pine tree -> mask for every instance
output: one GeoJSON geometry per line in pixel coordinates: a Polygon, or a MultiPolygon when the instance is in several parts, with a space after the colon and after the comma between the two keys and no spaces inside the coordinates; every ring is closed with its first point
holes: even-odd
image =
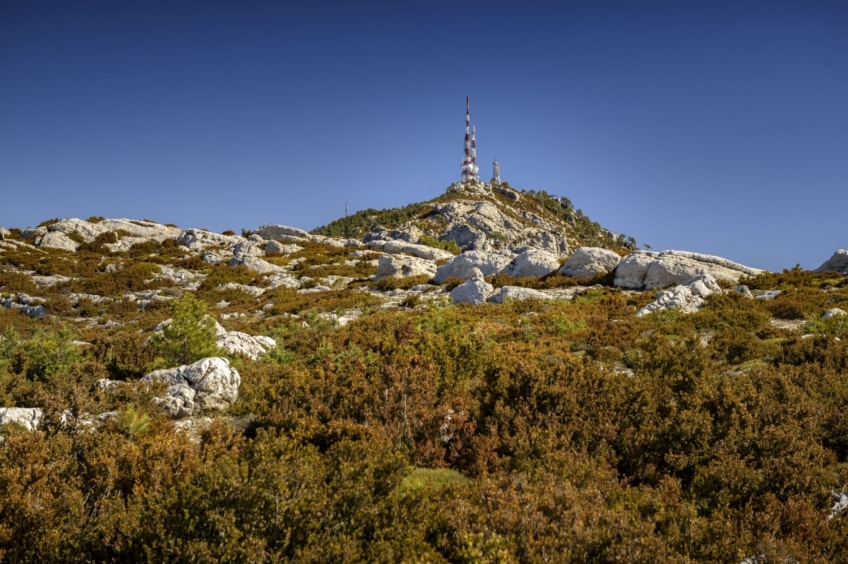
{"type": "Polygon", "coordinates": [[[186,293],[182,298],[174,302],[171,307],[171,322],[165,325],[161,333],[154,335],[152,344],[158,355],[164,359],[168,366],[178,366],[188,364],[204,358],[218,355],[217,338],[214,319],[207,312],[206,305],[191,293],[186,293]]]}

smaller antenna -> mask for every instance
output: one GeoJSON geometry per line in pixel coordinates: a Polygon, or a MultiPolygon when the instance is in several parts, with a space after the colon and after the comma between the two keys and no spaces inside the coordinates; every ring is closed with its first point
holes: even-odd
{"type": "Polygon", "coordinates": [[[348,217],[348,203],[346,200],[345,205],[345,217],[348,217]]]}
{"type": "Polygon", "coordinates": [[[501,183],[500,178],[500,171],[498,162],[496,158],[495,158],[493,162],[493,184],[497,184],[498,185],[501,183]]]}

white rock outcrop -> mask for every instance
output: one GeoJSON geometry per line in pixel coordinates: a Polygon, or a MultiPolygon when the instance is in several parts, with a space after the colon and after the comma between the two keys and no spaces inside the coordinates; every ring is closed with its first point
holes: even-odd
{"type": "Polygon", "coordinates": [[[503,273],[515,277],[538,277],[547,275],[555,271],[560,267],[559,258],[555,253],[537,249],[529,249],[519,254],[503,269],[503,273]]]}
{"type": "Polygon", "coordinates": [[[302,242],[311,240],[311,236],[307,231],[298,228],[275,224],[267,224],[260,227],[253,232],[266,240],[277,240],[290,243],[297,242],[302,242]]]}
{"type": "Polygon", "coordinates": [[[599,275],[603,275],[615,270],[622,258],[613,251],[607,249],[596,247],[581,247],[574,252],[560,269],[559,273],[563,275],[585,279],[590,279],[599,275]]]}
{"type": "Polygon", "coordinates": [[[12,423],[19,425],[29,431],[36,430],[43,420],[43,411],[39,408],[30,408],[8,407],[6,408],[0,408],[0,426],[12,423]]]}
{"type": "Polygon", "coordinates": [[[426,275],[432,277],[436,272],[437,268],[435,263],[429,260],[413,257],[398,255],[381,255],[379,259],[377,270],[374,280],[377,280],[388,277],[405,277],[422,275],[426,275]]]}
{"type": "Polygon", "coordinates": [[[822,319],[828,319],[835,316],[844,316],[848,315],[845,311],[839,308],[832,308],[826,312],[822,315],[822,319]]]}
{"type": "Polygon", "coordinates": [[[217,346],[230,354],[237,354],[242,355],[254,360],[265,354],[276,346],[276,342],[273,338],[265,336],[253,336],[242,332],[234,331],[228,331],[216,322],[215,327],[217,338],[217,346]]]}
{"type": "Polygon", "coordinates": [[[303,249],[301,246],[294,244],[284,244],[275,240],[269,240],[264,246],[265,253],[273,253],[286,254],[286,255],[294,253],[303,249]]]}
{"type": "Polygon", "coordinates": [[[532,299],[535,300],[545,300],[550,299],[549,295],[538,290],[527,288],[512,286],[504,286],[491,295],[488,299],[489,302],[499,304],[509,301],[516,301],[532,299]]]}
{"type": "Polygon", "coordinates": [[[743,275],[756,276],[764,271],[749,267],[716,256],[680,251],[669,250],[658,253],[641,251],[635,251],[623,259],[616,269],[615,286],[632,289],[649,289],[666,287],[675,284],[681,284],[698,275],[709,274],[716,279],[728,280],[736,284],[743,275]]]}
{"type": "Polygon", "coordinates": [[[119,249],[128,248],[132,242],[142,242],[152,240],[159,242],[178,237],[181,229],[171,226],[163,225],[155,222],[144,220],[116,219],[105,219],[93,222],[76,218],[60,220],[46,227],[29,228],[23,231],[21,237],[25,239],[34,239],[36,246],[57,248],[71,251],[78,249],[78,244],[67,236],[74,233],[88,243],[94,241],[97,236],[109,232],[122,231],[130,241],[121,241],[117,244],[119,249]]]}
{"type": "Polygon", "coordinates": [[[684,284],[676,286],[667,290],[660,291],[656,296],[655,301],[647,305],[635,315],[639,317],[661,310],[679,309],[684,313],[694,313],[704,305],[705,298],[713,294],[721,295],[722,291],[715,278],[709,274],[702,274],[689,280],[684,284]]]}
{"type": "Polygon", "coordinates": [[[79,244],[72,240],[64,233],[56,231],[49,231],[42,236],[37,238],[35,242],[37,247],[46,247],[74,252],[78,249],[79,244]]]}
{"type": "Polygon", "coordinates": [[[382,240],[374,240],[365,244],[370,248],[390,254],[406,253],[415,257],[433,261],[453,259],[454,255],[447,251],[423,245],[393,240],[388,241],[382,240]]]}
{"type": "Polygon", "coordinates": [[[238,371],[231,367],[227,359],[218,357],[203,358],[193,364],[167,369],[157,370],[144,376],[140,381],[147,382],[164,382],[170,385],[164,397],[156,398],[156,402],[173,418],[191,417],[207,410],[224,410],[236,401],[241,380],[238,371]]]}
{"type": "Polygon", "coordinates": [[[457,277],[465,280],[472,268],[477,268],[486,276],[497,274],[507,267],[516,256],[508,251],[466,251],[438,268],[434,276],[434,281],[439,284],[451,277],[457,277]]]}
{"type": "Polygon", "coordinates": [[[206,247],[221,246],[231,248],[246,240],[239,236],[221,234],[202,229],[190,228],[180,232],[174,237],[175,241],[193,250],[201,250],[206,247]]]}
{"type": "Polygon", "coordinates": [[[485,281],[477,270],[476,272],[472,271],[472,275],[467,281],[462,284],[457,286],[450,292],[450,296],[454,304],[458,304],[467,303],[476,305],[484,303],[494,290],[493,286],[485,281]]]}
{"type": "Polygon", "coordinates": [[[831,257],[815,270],[815,272],[824,272],[833,271],[838,272],[844,276],[848,275],[848,250],[844,249],[838,249],[831,257]]]}

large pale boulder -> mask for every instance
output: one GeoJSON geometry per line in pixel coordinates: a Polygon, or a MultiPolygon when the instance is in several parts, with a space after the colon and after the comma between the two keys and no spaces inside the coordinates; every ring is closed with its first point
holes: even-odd
{"type": "Polygon", "coordinates": [[[254,233],[267,240],[277,240],[290,243],[307,241],[311,239],[310,233],[302,229],[276,224],[268,224],[258,228],[254,233]]]}
{"type": "Polygon", "coordinates": [[[644,287],[645,278],[650,267],[658,253],[636,250],[621,260],[615,271],[614,286],[630,289],[639,289],[644,287]]]}
{"type": "Polygon", "coordinates": [[[284,244],[275,240],[269,240],[264,247],[264,252],[269,253],[290,254],[302,250],[303,247],[293,244],[284,244]]]}
{"type": "Polygon", "coordinates": [[[433,261],[453,259],[454,255],[447,251],[423,245],[391,240],[389,241],[379,240],[367,242],[367,246],[373,249],[392,254],[405,253],[412,255],[416,257],[433,261]]]}
{"type": "Polygon", "coordinates": [[[193,250],[200,250],[206,247],[216,246],[233,247],[244,241],[244,237],[225,235],[202,229],[191,228],[180,232],[174,237],[175,241],[193,250]]]}
{"type": "Polygon", "coordinates": [[[484,303],[488,297],[494,290],[493,286],[481,278],[475,277],[456,287],[451,291],[450,296],[454,304],[468,303],[476,305],[484,303]]]}
{"type": "Polygon", "coordinates": [[[538,277],[547,275],[556,270],[560,267],[559,259],[557,255],[551,252],[535,249],[529,249],[519,254],[504,268],[503,273],[515,277],[538,277]]]}
{"type": "Polygon", "coordinates": [[[438,268],[434,277],[434,281],[440,284],[450,277],[457,277],[465,280],[472,268],[478,268],[484,276],[494,275],[502,271],[516,256],[506,251],[495,251],[491,252],[481,251],[466,251],[452,259],[447,263],[438,268]]]}
{"type": "Polygon", "coordinates": [[[623,259],[616,269],[615,286],[634,289],[643,288],[649,289],[665,287],[676,284],[681,284],[698,275],[709,274],[717,280],[725,280],[735,283],[744,275],[755,276],[764,271],[749,267],[716,256],[672,250],[659,253],[649,253],[641,251],[635,251],[623,259]]]}
{"type": "Polygon", "coordinates": [[[240,376],[237,370],[231,367],[227,359],[218,357],[203,358],[192,364],[169,369],[157,370],[142,377],[142,382],[166,382],[169,386],[165,396],[156,400],[171,417],[180,418],[198,414],[205,410],[224,410],[236,401],[240,384],[240,376]]]}
{"type": "Polygon", "coordinates": [[[434,262],[420,258],[398,255],[384,255],[379,257],[377,271],[374,280],[378,280],[387,277],[404,277],[424,275],[432,277],[436,272],[437,267],[434,262]]]}
{"type": "Polygon", "coordinates": [[[6,408],[0,408],[0,426],[12,423],[19,425],[29,431],[37,429],[43,419],[43,411],[39,408],[30,408],[8,407],[6,408]]]}
{"type": "Polygon", "coordinates": [[[488,302],[499,304],[509,301],[516,301],[532,299],[535,300],[544,300],[549,299],[548,295],[538,290],[527,288],[512,286],[504,286],[498,290],[488,298],[488,302]]]}
{"type": "Polygon", "coordinates": [[[838,249],[831,257],[815,270],[815,272],[824,272],[833,271],[838,272],[844,276],[848,275],[848,250],[842,249],[838,249]]]}
{"type": "Polygon", "coordinates": [[[689,280],[684,284],[676,286],[667,290],[660,291],[657,295],[655,301],[647,305],[635,315],[639,317],[661,310],[679,309],[684,313],[693,313],[704,305],[706,297],[715,294],[721,295],[722,291],[715,278],[709,274],[702,274],[689,280]]]}
{"type": "Polygon", "coordinates": [[[75,252],[80,245],[61,232],[48,232],[36,240],[36,246],[51,248],[75,252]]]}
{"type": "Polygon", "coordinates": [[[246,240],[242,240],[233,248],[233,256],[229,262],[229,266],[244,266],[250,270],[261,274],[281,272],[283,268],[276,266],[261,258],[263,251],[252,242],[246,240]]]}
{"type": "Polygon", "coordinates": [[[590,279],[600,275],[606,274],[614,270],[621,261],[621,257],[613,251],[607,249],[595,247],[581,247],[575,251],[558,272],[563,275],[586,279],[590,279]]]}

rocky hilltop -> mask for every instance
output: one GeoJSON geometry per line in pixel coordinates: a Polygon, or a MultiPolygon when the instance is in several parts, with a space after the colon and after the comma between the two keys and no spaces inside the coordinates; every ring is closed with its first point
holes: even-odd
{"type": "Polygon", "coordinates": [[[845,384],[848,361],[848,251],[840,250],[814,271],[767,272],[711,255],[675,250],[651,252],[591,221],[565,198],[474,182],[454,186],[436,199],[393,210],[366,210],[311,231],[271,223],[237,234],[129,219],[53,219],[31,228],[0,228],[0,490],[0,560],[26,562],[50,553],[56,561],[131,560],[143,552],[152,560],[232,560],[393,561],[547,561],[553,553],[571,561],[627,561],[639,546],[645,561],[791,561],[837,561],[848,530],[848,455],[845,384]]]}

